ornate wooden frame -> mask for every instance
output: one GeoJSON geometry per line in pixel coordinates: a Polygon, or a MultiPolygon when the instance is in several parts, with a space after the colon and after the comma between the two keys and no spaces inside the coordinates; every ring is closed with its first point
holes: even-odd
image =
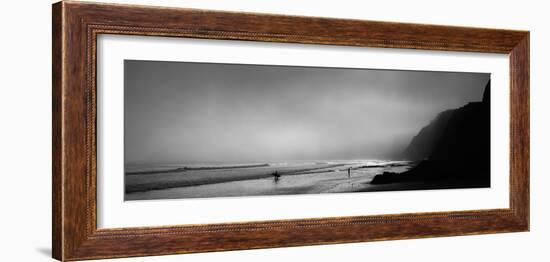
{"type": "Polygon", "coordinates": [[[53,45],[52,49],[53,75],[53,115],[52,119],[53,135],[53,232],[52,237],[53,257],[60,260],[76,260],[260,248],[447,236],[524,231],[529,231],[529,32],[505,30],[321,18],[211,11],[187,9],[104,4],[65,1],[53,4],[53,45]],[[496,53],[509,54],[510,61],[510,207],[506,209],[325,218],[236,223],[189,225],[137,228],[97,229],[96,222],[96,42],[98,34],[116,34],[302,43],[354,46],[496,53]]]}

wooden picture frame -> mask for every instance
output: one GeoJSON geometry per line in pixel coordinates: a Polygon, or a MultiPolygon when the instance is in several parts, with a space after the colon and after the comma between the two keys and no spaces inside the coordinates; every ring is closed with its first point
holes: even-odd
{"type": "Polygon", "coordinates": [[[52,198],[53,210],[52,233],[53,257],[62,261],[216,251],[311,245],[478,234],[529,231],[529,31],[520,31],[321,18],[211,11],[188,9],[105,4],[64,1],[53,5],[52,46],[53,79],[52,83],[53,173],[52,198]],[[510,208],[502,209],[323,218],[253,222],[111,229],[97,229],[96,144],[96,43],[98,34],[111,34],[219,39],[333,45],[493,53],[509,54],[510,60],[510,208]]]}

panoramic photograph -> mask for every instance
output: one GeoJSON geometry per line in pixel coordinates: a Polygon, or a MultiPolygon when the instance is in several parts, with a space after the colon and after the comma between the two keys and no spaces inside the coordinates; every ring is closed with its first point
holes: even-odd
{"type": "Polygon", "coordinates": [[[237,64],[124,60],[124,193],[126,201],[144,200],[311,194],[346,193],[380,191],[422,190],[490,187],[490,73],[448,72],[237,64]]]}

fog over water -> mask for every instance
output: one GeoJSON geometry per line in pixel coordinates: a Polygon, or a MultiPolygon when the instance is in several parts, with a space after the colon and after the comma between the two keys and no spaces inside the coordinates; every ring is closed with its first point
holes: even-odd
{"type": "Polygon", "coordinates": [[[481,100],[484,86],[489,79],[490,74],[324,68],[198,63],[145,61],[126,60],[124,66],[125,164],[148,164],[210,162],[257,162],[295,160],[363,159],[388,159],[404,148],[422,127],[426,125],[441,111],[462,106],[469,102],[481,100]]]}

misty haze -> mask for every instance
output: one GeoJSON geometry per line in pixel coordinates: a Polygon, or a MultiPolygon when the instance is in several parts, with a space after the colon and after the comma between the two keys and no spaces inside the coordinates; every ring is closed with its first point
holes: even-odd
{"type": "Polygon", "coordinates": [[[136,200],[299,194],[490,187],[490,73],[438,72],[257,65],[124,60],[124,122],[125,200],[136,200]]]}

